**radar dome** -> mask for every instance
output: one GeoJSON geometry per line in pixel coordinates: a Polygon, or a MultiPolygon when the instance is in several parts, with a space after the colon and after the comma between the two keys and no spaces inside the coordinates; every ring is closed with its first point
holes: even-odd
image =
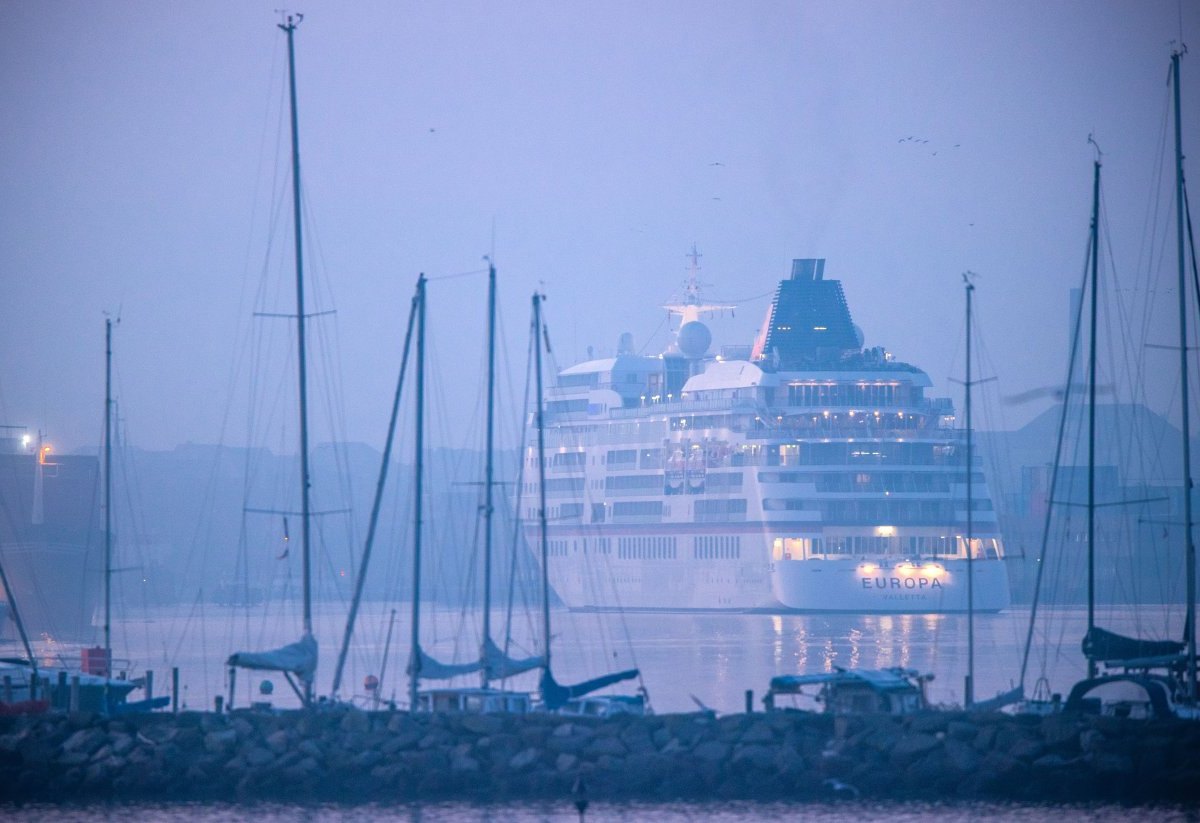
{"type": "Polygon", "coordinates": [[[677,343],[679,351],[688,358],[695,359],[703,357],[712,342],[712,334],[706,325],[699,321],[691,321],[682,325],[677,336],[677,343]]]}
{"type": "Polygon", "coordinates": [[[856,324],[852,324],[854,333],[857,341],[858,348],[861,349],[863,346],[865,338],[862,329],[856,324]]]}

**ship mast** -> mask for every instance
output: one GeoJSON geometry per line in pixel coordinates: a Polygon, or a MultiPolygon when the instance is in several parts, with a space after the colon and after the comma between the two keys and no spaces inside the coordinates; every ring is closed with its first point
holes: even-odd
{"type": "MultiPolygon", "coordinates": [[[[104,677],[110,677],[113,663],[113,324],[112,319],[105,319],[104,324],[104,677]]],[[[108,690],[107,683],[103,690],[108,690]]]]}
{"type": "MultiPolygon", "coordinates": [[[[1095,446],[1097,339],[1098,294],[1099,290],[1098,269],[1099,248],[1098,243],[1099,192],[1101,164],[1097,159],[1094,163],[1093,202],[1091,225],[1091,284],[1090,307],[1089,389],[1088,412],[1089,428],[1088,432],[1087,541],[1087,591],[1088,625],[1086,638],[1093,636],[1095,628],[1095,446]]],[[[1097,677],[1098,669],[1094,658],[1089,653],[1087,662],[1089,679],[1097,677]]]]}
{"type": "Polygon", "coordinates": [[[688,269],[688,278],[684,285],[683,294],[679,302],[667,304],[663,306],[669,313],[680,316],[680,325],[699,320],[702,315],[725,310],[734,310],[736,306],[729,304],[703,303],[701,293],[703,286],[699,279],[700,265],[698,259],[702,256],[694,243],[691,250],[686,256],[689,260],[688,269]]]}
{"type": "Polygon", "coordinates": [[[964,386],[965,390],[966,436],[966,515],[967,519],[966,552],[968,619],[968,671],[965,679],[964,706],[969,709],[974,702],[974,587],[973,564],[973,496],[972,491],[973,453],[971,389],[972,385],[971,372],[971,344],[972,296],[975,288],[970,279],[972,275],[969,271],[963,275],[966,294],[966,366],[964,386]]]}
{"type": "Polygon", "coordinates": [[[1187,633],[1187,695],[1193,705],[1197,699],[1196,593],[1196,560],[1191,499],[1192,491],[1188,359],[1187,304],[1187,283],[1185,267],[1183,158],[1181,128],[1180,79],[1181,49],[1172,53],[1172,66],[1176,176],[1176,203],[1179,337],[1182,420],[1182,452],[1184,527],[1187,585],[1187,615],[1185,624],[1187,633]]]}
{"type": "Polygon", "coordinates": [[[485,521],[482,638],[480,659],[483,663],[481,670],[481,686],[486,689],[489,685],[488,648],[490,640],[490,627],[493,533],[494,431],[496,276],[495,267],[489,258],[488,273],[488,335],[486,448],[484,490],[484,517],[485,521]]]}
{"type": "MultiPolygon", "coordinates": [[[[339,691],[346,660],[354,630],[372,554],[391,456],[395,438],[396,427],[412,337],[418,311],[419,293],[412,298],[407,329],[404,340],[400,371],[395,391],[384,449],[362,557],[355,584],[354,594],[349,611],[342,644],[336,664],[331,694],[336,697],[339,691]]],[[[380,673],[381,683],[386,665],[386,643],[384,661],[380,673]]],[[[391,628],[389,624],[389,644],[391,628]]]]}
{"type": "Polygon", "coordinates": [[[411,610],[411,646],[409,671],[410,679],[409,684],[410,712],[418,711],[418,694],[421,657],[419,638],[422,518],[424,417],[425,359],[426,280],[423,273],[419,276],[417,288],[417,339],[416,351],[415,438],[414,442],[415,460],[414,495],[413,592],[411,610]]]}
{"type": "Polygon", "coordinates": [[[545,642],[543,668],[545,672],[550,672],[551,653],[550,618],[548,570],[548,537],[545,480],[544,408],[542,370],[542,336],[541,303],[544,298],[541,294],[535,293],[532,298],[533,308],[533,343],[535,350],[535,363],[537,404],[536,408],[538,484],[539,495],[538,508],[542,578],[543,631],[545,642]]]}
{"type": "MultiPolygon", "coordinates": [[[[288,14],[285,22],[277,25],[287,34],[289,79],[292,165],[295,274],[296,285],[299,411],[301,474],[303,629],[304,636],[312,636],[311,555],[311,524],[309,447],[306,357],[306,321],[303,279],[303,254],[301,189],[296,82],[294,52],[294,32],[303,16],[288,14]]],[[[312,702],[312,682],[305,680],[303,698],[306,706],[312,702]]]]}

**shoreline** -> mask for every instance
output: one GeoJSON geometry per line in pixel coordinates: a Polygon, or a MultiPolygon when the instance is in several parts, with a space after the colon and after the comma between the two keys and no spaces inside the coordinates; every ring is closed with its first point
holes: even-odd
{"type": "Polygon", "coordinates": [[[459,800],[481,802],[570,798],[580,779],[592,801],[750,800],[755,801],[853,799],[940,801],[988,800],[1045,803],[1200,804],[1200,724],[1189,721],[1149,721],[1062,714],[1043,718],[936,711],[906,717],[842,716],[789,712],[723,715],[683,714],[591,720],[547,715],[415,715],[334,707],[315,711],[149,714],[110,718],[81,713],[0,718],[0,802],[80,803],[125,800],[236,802],[269,801],[363,803],[382,801],[459,800]]]}

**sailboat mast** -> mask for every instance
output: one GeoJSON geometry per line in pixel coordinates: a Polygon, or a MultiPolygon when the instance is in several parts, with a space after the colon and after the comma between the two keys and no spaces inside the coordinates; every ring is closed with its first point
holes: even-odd
{"type": "Polygon", "coordinates": [[[1192,483],[1190,453],[1191,449],[1188,364],[1187,299],[1187,282],[1185,270],[1183,153],[1181,132],[1180,65],[1181,51],[1172,52],[1172,65],[1176,175],[1176,193],[1179,337],[1181,384],[1183,481],[1184,531],[1187,583],[1187,616],[1186,620],[1188,649],[1187,690],[1189,700],[1195,704],[1197,698],[1196,591],[1196,560],[1191,499],[1192,483]]]}
{"type": "Polygon", "coordinates": [[[112,505],[111,482],[111,424],[112,400],[111,393],[112,329],[112,319],[106,319],[105,388],[104,433],[104,500],[105,518],[104,541],[104,623],[103,627],[105,660],[105,677],[111,677],[112,648],[111,643],[111,587],[112,565],[112,505]]]}
{"type": "Polygon", "coordinates": [[[966,447],[966,506],[967,528],[966,551],[968,619],[968,671],[965,681],[964,706],[969,709],[974,702],[974,602],[973,591],[974,587],[973,572],[973,496],[972,492],[973,454],[971,390],[972,386],[971,365],[971,348],[972,296],[975,286],[970,282],[969,273],[964,275],[966,294],[966,368],[965,377],[966,447]]]}
{"type": "MultiPolygon", "coordinates": [[[[1089,373],[1088,382],[1089,387],[1088,474],[1087,527],[1087,573],[1088,637],[1093,636],[1095,627],[1095,443],[1097,343],[1098,294],[1099,290],[1098,269],[1099,246],[1098,236],[1099,185],[1101,165],[1098,160],[1094,162],[1093,203],[1091,226],[1091,273],[1089,373]]],[[[1087,662],[1089,679],[1097,677],[1098,669],[1095,661],[1089,653],[1087,662]]]]}
{"type": "Polygon", "coordinates": [[[542,327],[540,306],[543,298],[536,292],[533,297],[533,342],[535,351],[536,392],[537,398],[536,415],[537,437],[539,507],[538,509],[542,574],[543,633],[545,640],[544,660],[543,667],[549,672],[551,657],[550,617],[548,570],[548,539],[545,480],[544,407],[542,369],[542,327]]]}
{"type": "MultiPolygon", "coordinates": [[[[296,81],[294,53],[294,32],[300,21],[300,16],[287,15],[287,22],[278,26],[287,34],[289,78],[292,164],[295,273],[296,285],[300,446],[301,463],[303,631],[306,636],[312,634],[310,524],[311,511],[310,500],[309,434],[308,427],[306,353],[306,321],[303,280],[302,210],[296,81]]],[[[311,683],[305,683],[305,704],[311,700],[311,683]]]]}
{"type": "MultiPolygon", "coordinates": [[[[335,697],[339,691],[345,664],[354,630],[372,554],[394,441],[397,421],[415,321],[418,308],[418,296],[414,295],[411,302],[410,311],[403,347],[400,370],[395,391],[384,449],[362,557],[359,568],[341,647],[337,661],[331,692],[335,697]]],[[[381,683],[383,674],[381,669],[380,678],[381,683]]]]}
{"type": "Polygon", "coordinates": [[[415,454],[413,571],[413,589],[411,619],[411,657],[409,669],[410,680],[409,685],[410,710],[416,712],[421,658],[419,640],[422,522],[424,415],[426,307],[425,302],[426,279],[423,273],[418,278],[417,345],[416,353],[415,436],[414,444],[415,454]]]}
{"type": "Polygon", "coordinates": [[[489,686],[489,674],[487,662],[487,651],[490,638],[490,625],[493,536],[492,518],[493,514],[494,446],[494,412],[496,277],[495,267],[489,259],[488,274],[488,335],[486,448],[484,490],[484,567],[482,636],[481,659],[484,664],[481,669],[481,683],[484,689],[489,686]]]}

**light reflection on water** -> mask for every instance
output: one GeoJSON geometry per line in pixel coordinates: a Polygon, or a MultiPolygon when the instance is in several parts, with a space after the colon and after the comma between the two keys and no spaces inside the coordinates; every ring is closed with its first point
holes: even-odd
{"type": "MultiPolygon", "coordinates": [[[[669,803],[591,804],[584,819],[592,823],[605,821],[671,823],[701,820],[716,823],[744,823],[762,820],[782,821],[799,820],[827,823],[925,823],[972,823],[979,820],[999,820],[1035,823],[1050,819],[1060,823],[1124,821],[1135,818],[1145,823],[1171,823],[1196,820],[1195,814],[1176,808],[1131,809],[1118,806],[1046,806],[981,803],[946,804],[926,803],[820,803],[804,804],[739,802],[701,803],[669,803]]],[[[327,821],[397,821],[408,823],[567,823],[581,819],[569,801],[558,803],[543,802],[484,805],[459,802],[385,805],[197,804],[115,804],[69,807],[42,805],[7,807],[0,804],[0,815],[10,821],[56,821],[87,823],[104,820],[175,821],[182,823],[221,823],[251,819],[265,823],[304,821],[323,823],[327,821]]]]}
{"type": "MultiPolygon", "coordinates": [[[[773,675],[832,671],[836,667],[878,668],[897,665],[935,675],[928,692],[934,704],[960,704],[967,665],[967,616],[961,615],[760,614],[676,613],[583,614],[558,611],[553,616],[556,677],[563,683],[637,665],[656,712],[694,711],[692,695],[719,712],[743,711],[746,689],[761,697],[773,675]]],[[[135,661],[139,670],[154,669],[160,695],[170,681],[170,667],[179,666],[183,704],[192,709],[211,709],[214,697],[228,691],[223,661],[234,650],[273,648],[296,640],[296,624],[279,618],[279,605],[262,607],[262,614],[209,606],[207,611],[164,607],[141,618],[114,621],[115,656],[135,661]]],[[[974,617],[976,695],[983,699],[1012,687],[1018,679],[1028,617],[1022,608],[974,617]]],[[[1047,610],[1049,626],[1038,632],[1026,689],[1045,673],[1054,691],[1065,693],[1086,671],[1079,645],[1087,621],[1085,608],[1047,610]]],[[[479,648],[478,613],[435,607],[422,617],[425,650],[449,662],[457,651],[459,661],[479,648]]],[[[343,682],[357,691],[367,674],[379,674],[391,605],[366,603],[343,682]]],[[[319,694],[329,693],[346,613],[340,604],[318,604],[314,624],[322,655],[316,685],[319,694]]],[[[409,630],[407,609],[398,609],[382,695],[404,695],[409,630]]],[[[533,653],[539,648],[536,620],[515,626],[514,650],[533,653]]],[[[1147,615],[1131,609],[1109,615],[1105,627],[1127,632],[1147,615]]],[[[244,675],[237,680],[239,706],[256,699],[261,675],[244,675]]],[[[274,682],[273,704],[290,709],[296,701],[285,682],[274,682]]],[[[510,687],[536,689],[535,675],[526,682],[514,681],[510,687]]],[[[1182,631],[1180,621],[1157,636],[1172,636],[1182,631]]],[[[505,625],[502,610],[493,613],[493,626],[505,625]]]]}

